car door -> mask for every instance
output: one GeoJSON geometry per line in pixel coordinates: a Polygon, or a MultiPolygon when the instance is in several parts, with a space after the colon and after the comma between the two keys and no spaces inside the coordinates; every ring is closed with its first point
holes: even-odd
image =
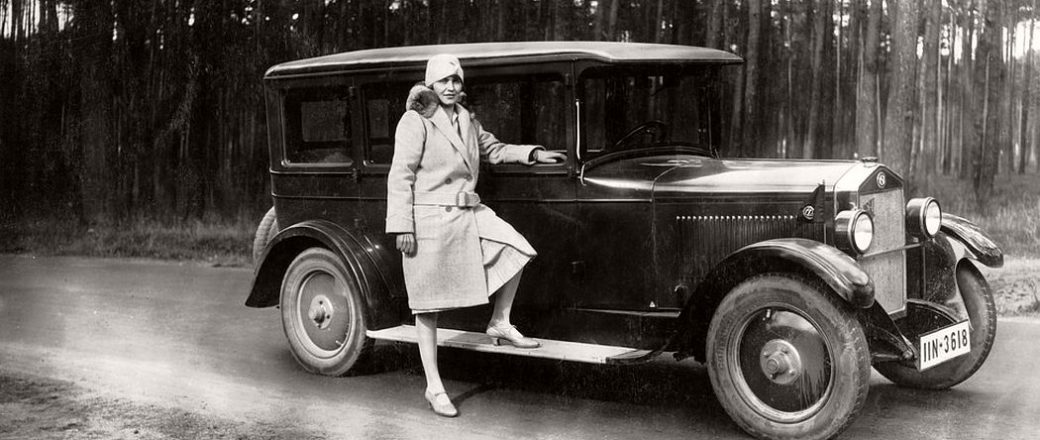
{"type": "MultiPolygon", "coordinates": [[[[534,316],[543,315],[545,311],[562,308],[567,292],[574,289],[574,281],[571,275],[574,248],[575,214],[575,183],[572,157],[565,161],[551,164],[483,164],[478,190],[484,203],[527,238],[539,255],[526,267],[516,302],[518,312],[534,316]]],[[[492,133],[502,142],[514,144],[542,145],[545,149],[566,154],[573,150],[573,119],[569,102],[569,90],[565,75],[557,73],[562,66],[538,66],[536,71],[519,74],[520,68],[485,72],[476,70],[466,85],[467,107],[486,130],[492,133]]]]}

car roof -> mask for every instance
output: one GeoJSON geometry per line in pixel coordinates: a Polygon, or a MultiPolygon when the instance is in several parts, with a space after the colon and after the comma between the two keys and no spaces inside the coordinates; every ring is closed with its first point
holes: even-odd
{"type": "Polygon", "coordinates": [[[538,41],[526,42],[469,43],[464,44],[409,46],[352,51],[282,63],[272,67],[266,73],[266,78],[316,73],[330,73],[363,69],[396,67],[421,69],[432,55],[443,53],[453,54],[461,60],[464,66],[499,65],[503,63],[530,63],[586,60],[614,64],[667,62],[673,63],[726,64],[742,63],[742,59],[731,53],[715,49],[691,46],[642,43],[603,42],[583,41],[538,41]]]}

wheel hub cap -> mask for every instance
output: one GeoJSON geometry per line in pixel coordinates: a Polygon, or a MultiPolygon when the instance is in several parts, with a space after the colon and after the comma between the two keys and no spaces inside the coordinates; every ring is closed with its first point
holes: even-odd
{"type": "Polygon", "coordinates": [[[332,321],[334,310],[332,304],[326,296],[322,294],[323,295],[316,295],[311,301],[308,313],[309,318],[316,328],[324,330],[327,329],[332,321]]]}
{"type": "Polygon", "coordinates": [[[778,339],[774,339],[766,343],[761,350],[760,365],[763,372],[773,383],[784,385],[791,383],[801,375],[802,369],[802,364],[800,355],[796,347],[787,341],[778,339]]]}

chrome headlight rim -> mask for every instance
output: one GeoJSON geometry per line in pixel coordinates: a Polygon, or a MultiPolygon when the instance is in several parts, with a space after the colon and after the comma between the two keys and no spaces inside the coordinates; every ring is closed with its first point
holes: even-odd
{"type": "Polygon", "coordinates": [[[843,211],[837,214],[835,218],[836,243],[840,249],[844,251],[861,255],[865,254],[870,248],[872,244],[874,235],[874,224],[872,216],[866,211],[858,209],[852,209],[843,211]]]}
{"type": "Polygon", "coordinates": [[[930,239],[937,235],[941,228],[942,216],[942,211],[941,206],[937,200],[931,197],[924,197],[922,198],[915,198],[908,201],[906,206],[907,226],[912,235],[922,238],[930,239]]]}

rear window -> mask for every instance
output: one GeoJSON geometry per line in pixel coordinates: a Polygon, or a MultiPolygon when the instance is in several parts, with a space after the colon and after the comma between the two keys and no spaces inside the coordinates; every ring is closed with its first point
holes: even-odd
{"type": "Polygon", "coordinates": [[[312,164],[349,165],[353,162],[350,156],[351,146],[349,95],[348,89],[313,88],[315,89],[294,89],[289,91],[285,100],[286,134],[286,161],[291,164],[312,164]]]}

